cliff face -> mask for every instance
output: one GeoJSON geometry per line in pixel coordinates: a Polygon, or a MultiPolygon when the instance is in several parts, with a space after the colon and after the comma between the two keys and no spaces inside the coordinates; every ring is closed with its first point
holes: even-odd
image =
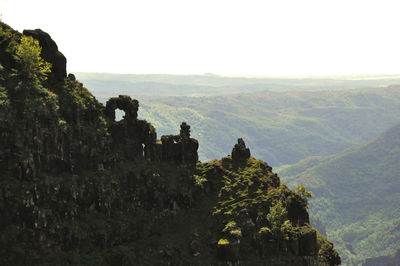
{"type": "Polygon", "coordinates": [[[341,260],[330,242],[309,225],[307,206],[307,192],[303,190],[290,191],[266,163],[252,158],[243,140],[239,139],[230,156],[206,163],[198,163],[198,142],[190,136],[190,126],[183,122],[178,134],[164,136],[158,141],[155,128],[148,122],[137,118],[139,102],[127,96],[112,97],[103,107],[72,74],[66,76],[65,65],[66,61],[49,35],[39,30],[24,31],[24,35],[37,39],[42,48],[41,57],[52,64],[52,71],[44,78],[39,79],[40,67],[27,76],[26,63],[21,54],[21,34],[1,22],[0,35],[0,211],[0,265],[65,265],[72,264],[97,265],[337,265],[341,260]],[[118,107],[126,113],[123,120],[115,122],[115,111],[118,107]]]}

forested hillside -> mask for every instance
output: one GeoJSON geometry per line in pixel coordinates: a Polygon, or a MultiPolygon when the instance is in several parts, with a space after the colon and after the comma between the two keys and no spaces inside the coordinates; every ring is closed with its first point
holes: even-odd
{"type": "MultiPolygon", "coordinates": [[[[300,176],[303,184],[311,188],[315,195],[311,205],[313,209],[312,221],[321,223],[322,232],[325,226],[329,236],[333,237],[347,262],[359,262],[366,258],[394,253],[398,240],[398,228],[400,221],[396,216],[399,211],[397,204],[400,200],[395,192],[400,190],[398,182],[398,160],[395,141],[400,131],[393,129],[371,143],[342,153],[346,149],[369,141],[400,121],[400,86],[393,85],[386,88],[370,88],[338,90],[314,91],[302,91],[301,85],[296,91],[279,92],[275,91],[255,91],[243,89],[240,94],[197,96],[156,96],[154,91],[142,91],[141,117],[151,120],[161,133],[173,131],[172,125],[177,125],[183,119],[194,126],[193,133],[201,142],[199,151],[200,159],[206,160],[226,155],[230,149],[230,143],[235,140],[230,135],[239,135],[245,137],[254,154],[276,166],[295,163],[304,160],[292,167],[280,167],[281,173],[292,186],[300,176]],[[328,192],[322,192],[325,187],[329,187],[328,192]]],[[[150,79],[150,76],[142,76],[142,79],[150,79]]],[[[219,94],[228,94],[226,89],[219,94]]],[[[101,100],[102,95],[104,92],[98,92],[101,100]]],[[[159,94],[171,93],[167,90],[159,94]]]]}
{"type": "Polygon", "coordinates": [[[325,226],[329,236],[334,240],[341,254],[347,262],[395,253],[400,245],[400,163],[400,124],[389,129],[383,134],[366,144],[347,150],[340,154],[331,156],[310,158],[291,166],[284,166],[278,169],[280,176],[292,186],[299,184],[305,185],[314,193],[314,197],[311,201],[311,212],[319,217],[325,226]]]}
{"type": "MultiPolygon", "coordinates": [[[[324,91],[306,91],[300,86],[295,89],[299,91],[261,91],[242,89],[240,94],[235,90],[222,90],[215,94],[216,88],[202,91],[188,85],[194,91],[183,91],[186,86],[182,85],[177,94],[195,94],[192,92],[203,92],[204,96],[167,96],[170,90],[125,91],[134,95],[137,91],[141,100],[141,117],[152,121],[161,133],[173,131],[183,119],[193,126],[193,134],[201,143],[199,150],[200,159],[207,160],[223,156],[230,152],[230,143],[236,140],[231,135],[244,136],[254,155],[264,159],[274,166],[301,162],[293,166],[285,166],[277,169],[292,186],[300,180],[315,193],[312,202],[312,221],[320,225],[323,232],[325,226],[330,237],[334,239],[347,263],[357,263],[369,257],[391,254],[399,244],[399,227],[400,221],[397,216],[400,210],[397,206],[400,199],[396,191],[400,191],[398,161],[396,137],[400,135],[399,127],[395,127],[370,143],[345,151],[349,148],[367,142],[386,131],[390,127],[400,122],[400,86],[393,85],[386,88],[362,88],[356,89],[344,86],[341,91],[337,88],[324,91]]],[[[207,84],[197,76],[196,85],[208,86],[219,77],[210,77],[207,84]]],[[[100,99],[108,94],[107,90],[95,90],[100,99]]],[[[159,81],[173,78],[169,76],[157,76],[159,81]]],[[[141,76],[142,82],[149,82],[150,76],[141,76]]],[[[236,87],[246,88],[242,83],[236,87]]],[[[190,81],[190,77],[186,77],[186,82],[190,81]]],[[[171,85],[170,89],[174,88],[178,85],[171,85]]]]}
{"type": "Polygon", "coordinates": [[[141,106],[141,117],[152,121],[161,134],[172,132],[183,120],[194,126],[193,134],[202,144],[199,149],[199,154],[202,161],[220,157],[226,155],[230,149],[230,143],[235,140],[233,135],[244,136],[256,156],[269,162],[274,166],[295,163],[310,156],[331,155],[342,151],[354,145],[363,143],[385,131],[389,127],[400,121],[400,87],[393,86],[388,88],[368,89],[316,92],[261,92],[249,94],[238,94],[226,96],[192,97],[142,97],[141,106]]]}

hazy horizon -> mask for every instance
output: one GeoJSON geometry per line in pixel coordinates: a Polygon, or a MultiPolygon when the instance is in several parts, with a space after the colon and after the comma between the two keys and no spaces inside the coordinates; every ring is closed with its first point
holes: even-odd
{"type": "Polygon", "coordinates": [[[128,74],[151,74],[160,73],[185,75],[211,73],[226,76],[330,76],[357,75],[386,75],[399,74],[397,63],[400,59],[400,37],[396,34],[400,19],[397,13],[399,5],[396,1],[338,1],[332,2],[316,0],[294,1],[288,0],[278,1],[212,1],[206,0],[201,2],[177,0],[165,1],[154,0],[148,1],[61,1],[40,0],[36,1],[20,0],[0,0],[0,11],[3,21],[18,30],[40,28],[49,33],[58,45],[60,50],[68,59],[68,72],[98,72],[128,74]]]}
{"type": "Polygon", "coordinates": [[[400,78],[400,72],[391,74],[355,74],[326,74],[296,75],[263,75],[241,74],[223,74],[207,72],[203,73],[161,73],[127,73],[115,72],[93,71],[77,71],[75,72],[69,72],[71,73],[94,74],[100,74],[123,75],[160,75],[183,76],[212,76],[232,78],[268,78],[275,79],[286,78],[290,79],[307,78],[326,79],[349,78],[389,78],[393,78],[397,79],[400,78]]]}

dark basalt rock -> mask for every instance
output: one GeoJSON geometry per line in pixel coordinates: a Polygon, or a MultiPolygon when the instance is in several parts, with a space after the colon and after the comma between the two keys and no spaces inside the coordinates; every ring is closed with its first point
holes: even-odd
{"type": "Polygon", "coordinates": [[[6,69],[10,71],[14,68],[16,67],[16,63],[14,59],[12,54],[8,51],[7,47],[13,42],[13,38],[18,39],[19,39],[20,33],[14,30],[10,27],[7,25],[3,23],[1,26],[3,27],[3,31],[9,31],[13,34],[9,35],[5,34],[0,36],[0,52],[1,50],[0,57],[0,61],[2,66],[6,69]]]}
{"type": "Polygon", "coordinates": [[[36,29],[34,30],[24,30],[23,33],[24,35],[31,36],[35,39],[39,41],[39,43],[42,48],[41,57],[46,61],[52,64],[52,73],[58,81],[62,81],[63,79],[67,77],[66,66],[67,61],[64,55],[58,50],[58,46],[50,36],[49,34],[40,29],[36,29]]]}
{"type": "Polygon", "coordinates": [[[75,75],[71,73],[68,74],[68,79],[72,81],[75,81],[76,79],[75,75]]]}
{"type": "Polygon", "coordinates": [[[190,138],[190,126],[183,122],[180,127],[181,127],[180,134],[178,135],[169,135],[161,137],[162,151],[161,157],[162,161],[173,161],[177,163],[184,164],[189,164],[194,165],[198,160],[198,155],[197,151],[199,146],[197,139],[190,138]]]}
{"type": "Polygon", "coordinates": [[[197,151],[199,146],[197,140],[190,138],[190,126],[184,122],[182,123],[179,135],[167,135],[161,137],[161,143],[157,143],[156,139],[157,137],[155,130],[151,124],[144,120],[137,120],[137,113],[140,105],[137,100],[132,99],[128,96],[124,95],[118,95],[120,96],[111,98],[107,101],[104,113],[109,123],[109,131],[112,137],[112,148],[116,154],[122,154],[122,157],[118,157],[118,161],[124,158],[132,159],[139,158],[145,158],[151,161],[157,161],[174,162],[178,164],[182,164],[195,165],[198,160],[198,155],[197,151]],[[115,121],[115,111],[117,108],[122,110],[126,113],[121,121],[115,121]]]}
{"type": "Polygon", "coordinates": [[[299,253],[302,255],[310,256],[319,254],[318,253],[317,238],[316,233],[315,231],[311,231],[301,235],[302,236],[298,239],[299,243],[299,253]]]}
{"type": "Polygon", "coordinates": [[[232,159],[234,163],[238,163],[245,162],[250,158],[250,150],[247,148],[246,147],[245,143],[242,138],[239,138],[238,141],[237,145],[236,143],[232,151],[232,159]]]}
{"type": "Polygon", "coordinates": [[[134,121],[137,117],[137,114],[139,106],[139,105],[138,101],[134,99],[132,100],[129,96],[125,95],[120,95],[117,97],[113,97],[108,100],[106,104],[105,114],[108,119],[112,122],[116,121],[115,120],[115,110],[118,109],[123,110],[125,113],[125,118],[129,120],[133,119],[134,121]]]}
{"type": "MultiPolygon", "coordinates": [[[[71,74],[60,82],[43,82],[40,94],[16,94],[9,98],[17,83],[8,82],[0,87],[0,265],[239,265],[335,265],[341,262],[331,243],[316,237],[317,232],[309,224],[306,200],[285,186],[267,163],[250,157],[250,152],[241,138],[233,148],[232,156],[204,163],[198,162],[198,141],[190,136],[190,126],[183,121],[178,134],[162,136],[158,141],[155,128],[147,121],[138,119],[139,102],[125,95],[110,98],[105,107],[71,74]],[[279,201],[288,214],[267,218],[279,201]],[[117,107],[126,113],[122,121],[114,121],[117,107]]],[[[37,36],[43,47],[43,57],[57,67],[57,47],[48,34],[36,29],[27,33],[37,36]]],[[[6,71],[0,71],[0,81],[19,76],[6,71]]],[[[54,77],[65,78],[65,72],[53,69],[54,77]]],[[[6,64],[0,55],[0,65],[6,64]]]]}

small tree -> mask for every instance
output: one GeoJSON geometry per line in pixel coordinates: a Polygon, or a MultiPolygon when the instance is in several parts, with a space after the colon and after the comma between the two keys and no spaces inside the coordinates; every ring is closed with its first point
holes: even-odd
{"type": "Polygon", "coordinates": [[[266,217],[271,227],[271,231],[274,236],[278,239],[282,238],[286,240],[290,239],[289,238],[289,234],[291,233],[292,229],[292,225],[287,216],[289,214],[288,213],[285,207],[283,207],[282,202],[278,201],[276,204],[271,207],[270,208],[269,212],[266,217]]]}
{"type": "Polygon", "coordinates": [[[275,235],[280,232],[281,227],[284,222],[287,218],[288,213],[285,207],[284,208],[282,204],[279,200],[276,204],[271,207],[270,208],[269,212],[266,217],[268,221],[270,224],[272,233],[275,235]]]}
{"type": "Polygon", "coordinates": [[[306,208],[310,207],[309,206],[308,202],[308,198],[311,198],[313,196],[312,192],[306,190],[305,186],[301,185],[297,185],[296,188],[295,193],[300,196],[304,203],[306,208]]]}
{"type": "MultiPolygon", "coordinates": [[[[43,86],[43,81],[47,79],[47,75],[51,70],[51,64],[42,59],[40,55],[42,49],[40,46],[38,41],[29,36],[22,35],[20,42],[15,46],[14,55],[18,68],[15,70],[13,75],[15,78],[16,85],[8,88],[8,96],[13,99],[14,108],[19,116],[26,118],[40,112],[46,113],[47,111],[44,105],[49,104],[56,108],[56,95],[43,86]],[[40,95],[40,98],[35,96],[40,95]]],[[[29,121],[34,121],[33,116],[29,121]]]]}
{"type": "Polygon", "coordinates": [[[14,58],[21,67],[20,72],[21,78],[30,82],[38,83],[47,79],[47,75],[51,70],[51,64],[42,59],[40,55],[42,49],[39,44],[39,42],[30,36],[22,35],[20,44],[17,47],[14,58]]]}

